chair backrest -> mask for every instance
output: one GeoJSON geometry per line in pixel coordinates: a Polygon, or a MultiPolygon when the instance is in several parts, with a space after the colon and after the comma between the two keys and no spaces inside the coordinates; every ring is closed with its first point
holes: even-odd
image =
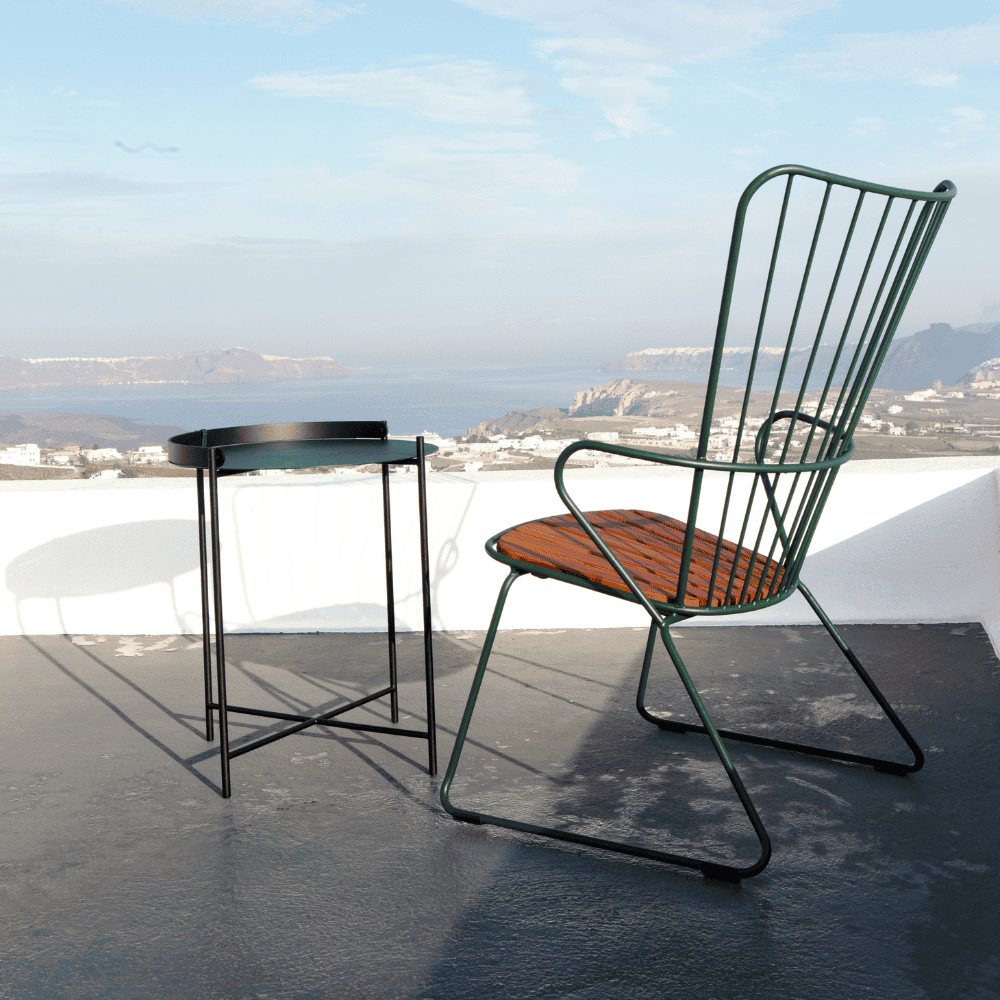
{"type": "Polygon", "coordinates": [[[716,596],[704,613],[731,613],[744,604],[781,601],[794,586],[838,468],[853,452],[853,435],[927,255],[956,190],[947,180],[928,193],[881,186],[791,164],[763,172],[745,189],[736,212],[697,453],[689,513],[677,602],[685,604],[696,526],[719,536],[708,589],[716,596]],[[724,572],[722,535],[772,564],[768,574],[724,572]],[[702,503],[703,476],[713,467],[729,478],[720,510],[702,503]],[[738,389],[720,388],[720,377],[735,370],[745,370],[745,383],[738,389]],[[726,347],[732,328],[751,347],[726,347]]]}

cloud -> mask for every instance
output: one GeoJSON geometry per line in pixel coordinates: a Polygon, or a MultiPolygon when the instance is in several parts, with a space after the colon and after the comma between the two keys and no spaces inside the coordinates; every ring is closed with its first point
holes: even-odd
{"type": "Polygon", "coordinates": [[[93,141],[82,133],[70,131],[60,123],[44,122],[25,131],[0,135],[0,139],[11,141],[31,143],[48,143],[87,144],[93,141]]]}
{"type": "Polygon", "coordinates": [[[875,116],[873,117],[863,117],[855,118],[853,122],[853,127],[851,131],[855,134],[861,136],[868,135],[881,130],[883,127],[883,120],[879,117],[875,116]]]}
{"type": "Polygon", "coordinates": [[[535,53],[558,69],[563,87],[595,104],[620,135],[670,131],[659,126],[647,106],[664,102],[670,94],[660,81],[676,74],[675,66],[734,58],[781,34],[784,26],[803,16],[836,5],[837,0],[693,0],[591,0],[583,6],[578,0],[457,0],[467,6],[493,16],[522,21],[553,36],[535,44],[535,53]]]}
{"type": "Polygon", "coordinates": [[[970,106],[963,106],[951,109],[951,113],[955,117],[957,126],[965,129],[978,131],[984,128],[983,124],[987,117],[986,112],[970,106]]]}
{"type": "Polygon", "coordinates": [[[87,200],[97,198],[112,198],[121,196],[175,194],[203,190],[214,185],[183,183],[166,183],[135,181],[98,171],[67,170],[46,172],[14,173],[0,175],[0,191],[6,194],[62,200],[87,200]]]}
{"type": "Polygon", "coordinates": [[[1000,65],[1000,21],[993,19],[988,23],[929,31],[837,35],[827,50],[797,54],[790,67],[805,75],[829,79],[868,80],[879,78],[897,78],[933,87],[951,87],[958,82],[957,70],[1000,65]]]}
{"type": "Polygon", "coordinates": [[[544,153],[524,151],[524,136],[516,133],[509,142],[502,136],[468,136],[462,140],[440,137],[408,137],[380,142],[376,148],[381,160],[381,169],[387,176],[426,188],[434,188],[451,192],[460,191],[490,199],[501,199],[522,195],[563,196],[578,187],[582,167],[544,153]]]}
{"type": "Polygon", "coordinates": [[[132,7],[152,15],[180,21],[206,21],[226,24],[249,23],[277,28],[294,33],[306,33],[331,22],[362,12],[365,5],[328,4],[312,0],[105,0],[115,5],[132,7]]]}
{"type": "Polygon", "coordinates": [[[935,141],[934,145],[939,148],[950,149],[957,148],[984,130],[988,116],[986,112],[971,106],[962,106],[950,109],[948,123],[938,130],[942,133],[955,135],[957,140],[935,141]]]}
{"type": "Polygon", "coordinates": [[[256,88],[293,97],[319,97],[380,107],[399,108],[437,120],[458,123],[492,123],[521,124],[531,121],[535,109],[518,75],[478,60],[454,60],[446,62],[349,73],[312,72],[271,74],[250,79],[247,84],[256,88]]]}
{"type": "Polygon", "coordinates": [[[657,53],[659,58],[673,64],[706,61],[745,53],[782,33],[785,26],[811,13],[836,7],[839,0],[675,0],[589,0],[585,5],[576,0],[457,0],[462,4],[489,15],[529,23],[536,28],[564,38],[631,42],[646,46],[657,53]]]}
{"type": "Polygon", "coordinates": [[[582,166],[532,149],[537,139],[532,133],[469,133],[459,138],[447,136],[405,136],[378,142],[368,151],[373,161],[371,169],[361,175],[347,176],[317,165],[308,170],[290,170],[271,176],[272,198],[300,204],[313,215],[318,211],[334,211],[338,226],[359,227],[370,234],[373,222],[371,206],[391,204],[394,224],[418,221],[481,217],[533,215],[534,207],[523,202],[534,197],[561,198],[579,188],[582,166]]]}
{"type": "Polygon", "coordinates": [[[657,60],[655,50],[650,47],[620,40],[584,39],[569,39],[563,38],[540,42],[535,45],[536,52],[543,58],[552,63],[562,76],[561,85],[572,92],[596,104],[623,137],[635,132],[664,131],[651,118],[642,104],[664,102],[669,95],[666,89],[654,81],[674,74],[668,66],[657,60]]]}

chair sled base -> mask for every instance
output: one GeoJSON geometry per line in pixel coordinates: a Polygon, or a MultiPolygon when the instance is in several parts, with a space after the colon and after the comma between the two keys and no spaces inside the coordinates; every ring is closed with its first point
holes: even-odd
{"type": "MultiPolygon", "coordinates": [[[[502,585],[471,689],[449,764],[441,788],[440,796],[443,807],[455,820],[478,825],[491,825],[571,843],[697,870],[707,878],[735,883],[758,874],[766,867],[771,855],[770,841],[763,824],[694,686],[682,664],[678,670],[713,745],[759,841],[761,854],[753,864],[742,866],[682,855],[653,848],[576,833],[562,828],[550,827],[497,816],[453,805],[450,799],[450,789],[458,766],[509,590],[525,572],[514,567],[502,585]]],[[[665,623],[661,632],[669,651],[673,646],[665,623]]],[[[647,660],[651,660],[651,652],[647,650],[647,660]]]]}
{"type": "Polygon", "coordinates": [[[746,876],[747,869],[675,854],[641,846],[589,836],[558,828],[552,828],[453,807],[448,810],[454,820],[477,825],[492,825],[613,852],[665,863],[697,869],[706,877],[716,880],[738,883],[746,876]]]}
{"type": "MultiPolygon", "coordinates": [[[[915,773],[923,767],[925,759],[920,748],[885,697],[810,591],[799,581],[798,588],[896,730],[912,752],[914,759],[910,764],[859,754],[852,753],[724,729],[716,729],[723,739],[829,759],[870,766],[880,772],[901,775],[915,773]]],[[[705,726],[660,718],[652,714],[645,705],[645,692],[655,645],[656,625],[652,622],[647,642],[636,705],[639,715],[665,732],[708,734],[705,726]]]]}
{"type": "Polygon", "coordinates": [[[726,740],[869,766],[880,772],[903,775],[918,771],[925,763],[922,752],[887,700],[809,590],[800,581],[798,588],[913,754],[915,760],[910,764],[728,730],[715,727],[670,636],[668,623],[675,623],[677,618],[650,624],[636,704],[640,716],[664,731],[682,734],[695,733],[708,736],[757,835],[761,850],[758,860],[749,866],[733,865],[578,833],[563,828],[551,827],[493,815],[453,805],[450,799],[450,792],[510,588],[524,572],[514,567],[502,586],[486,638],[449,765],[441,789],[441,803],[454,820],[477,825],[490,825],[584,846],[696,870],[709,879],[736,883],[760,873],[770,861],[771,847],[767,832],[745,787],[722,742],[726,740]],[[646,689],[658,633],[701,720],[701,725],[663,719],[651,714],[644,704],[646,689]]]}

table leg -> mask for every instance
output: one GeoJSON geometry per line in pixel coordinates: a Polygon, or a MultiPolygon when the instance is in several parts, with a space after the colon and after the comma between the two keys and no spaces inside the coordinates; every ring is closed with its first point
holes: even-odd
{"type": "Polygon", "coordinates": [[[382,464],[383,517],[384,523],[384,540],[386,584],[388,640],[389,672],[391,721],[395,724],[399,722],[395,617],[392,552],[389,483],[389,464],[382,464]]]}
{"type": "Polygon", "coordinates": [[[206,740],[210,741],[214,740],[214,723],[210,704],[213,700],[212,693],[210,635],[208,574],[205,504],[203,470],[199,468],[196,472],[197,482],[197,499],[201,600],[205,705],[206,740]]]}
{"type": "Polygon", "coordinates": [[[222,796],[228,799],[231,795],[227,702],[225,675],[224,629],[223,622],[221,572],[217,463],[218,453],[215,448],[209,451],[209,497],[215,619],[216,623],[216,657],[222,796]]]}
{"type": "Polygon", "coordinates": [[[424,437],[416,437],[418,488],[418,500],[423,609],[426,703],[428,732],[429,774],[433,776],[437,773],[436,731],[433,667],[431,602],[427,516],[426,479],[426,470],[424,452],[424,437]]]}

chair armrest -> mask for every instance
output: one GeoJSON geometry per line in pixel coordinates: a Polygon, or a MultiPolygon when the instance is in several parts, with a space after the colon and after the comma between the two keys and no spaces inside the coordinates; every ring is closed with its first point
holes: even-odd
{"type": "MultiPolygon", "coordinates": [[[[766,443],[770,435],[771,428],[776,421],[782,419],[796,419],[829,430],[833,429],[833,425],[829,422],[818,417],[810,414],[792,410],[782,410],[775,413],[764,422],[755,437],[755,456],[759,464],[762,460],[762,453],[766,448],[766,443]]],[[[854,447],[852,439],[850,450],[847,455],[848,459],[853,453],[854,447]]],[[[844,431],[839,431],[836,436],[842,438],[846,436],[844,431]]],[[[790,468],[789,471],[797,471],[790,468]]]]}
{"type": "MultiPolygon", "coordinates": [[[[775,464],[742,462],[729,462],[665,454],[601,441],[581,440],[568,445],[559,455],[555,468],[556,489],[562,494],[563,471],[570,455],[582,450],[592,450],[622,455],[650,462],[700,470],[740,473],[806,473],[838,467],[848,460],[853,453],[853,442],[849,451],[841,456],[816,462],[775,464]]],[[[784,415],[791,416],[793,411],[783,411],[774,418],[784,415]]],[[[831,426],[824,421],[815,421],[826,427],[831,426]]]]}

